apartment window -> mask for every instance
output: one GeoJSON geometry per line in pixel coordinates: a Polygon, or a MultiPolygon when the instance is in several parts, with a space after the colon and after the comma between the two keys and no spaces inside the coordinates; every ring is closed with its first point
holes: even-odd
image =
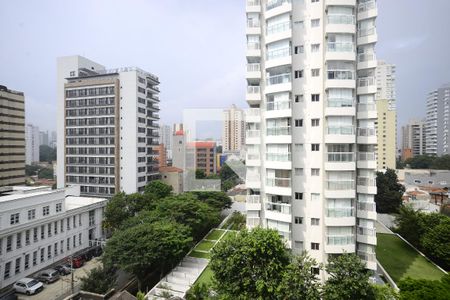
{"type": "Polygon", "coordinates": [[[320,51],[320,44],[312,44],[311,47],[311,51],[312,53],[316,53],[320,51]]]}
{"type": "Polygon", "coordinates": [[[320,273],[320,269],[317,267],[312,267],[311,270],[312,274],[317,275],[321,274],[320,273]]]}
{"type": "Polygon", "coordinates": [[[20,215],[19,213],[14,213],[16,214],[11,214],[10,219],[10,225],[14,225],[19,223],[19,219],[20,215]]]}
{"type": "Polygon", "coordinates": [[[16,239],[16,249],[20,249],[22,246],[22,234],[20,231],[18,234],[17,232],[16,239]]]}
{"type": "Polygon", "coordinates": [[[295,192],[295,200],[303,200],[303,193],[297,192],[295,192]]]}
{"type": "Polygon", "coordinates": [[[320,74],[320,69],[311,69],[311,76],[314,77],[318,77],[320,74]]]}
{"type": "Polygon", "coordinates": [[[320,1],[318,0],[311,0],[311,3],[318,3],[320,1]]]}
{"type": "Polygon", "coordinates": [[[8,262],[5,264],[4,279],[8,279],[10,277],[11,263],[12,262],[8,262]]]}
{"type": "Polygon", "coordinates": [[[303,169],[304,168],[295,168],[294,171],[294,175],[297,176],[302,176],[304,172],[303,169]]]}
{"type": "Polygon", "coordinates": [[[21,258],[17,258],[15,262],[15,275],[19,273],[20,273],[21,262],[21,258]]]}
{"type": "Polygon", "coordinates": [[[318,243],[311,243],[311,250],[319,250],[320,246],[320,244],[318,243]]]}
{"type": "Polygon", "coordinates": [[[32,210],[28,210],[28,220],[31,220],[35,219],[36,214],[36,210],[34,209],[30,209],[32,210]]]}
{"type": "Polygon", "coordinates": [[[70,230],[70,217],[66,219],[66,224],[67,230],[70,230]]]}
{"type": "Polygon", "coordinates": [[[41,228],[41,239],[44,239],[45,237],[45,225],[42,225],[41,228]]]}
{"type": "Polygon", "coordinates": [[[52,255],[51,249],[51,245],[50,244],[47,248],[47,258],[50,259],[51,259],[52,255]]]}
{"type": "Polygon", "coordinates": [[[56,212],[61,212],[62,210],[62,204],[61,203],[57,203],[56,206],[56,212]]]}
{"type": "Polygon", "coordinates": [[[54,243],[54,255],[55,257],[58,256],[58,243],[54,243]]]}
{"type": "Polygon", "coordinates": [[[314,127],[318,127],[320,124],[320,119],[311,119],[311,126],[314,127]]]}
{"type": "Polygon", "coordinates": [[[74,235],[72,240],[73,242],[73,248],[77,247],[76,246],[76,236],[74,235]]]}
{"type": "Polygon", "coordinates": [[[297,54],[304,53],[304,46],[302,45],[298,46],[295,46],[294,49],[294,54],[297,54]]]}
{"type": "Polygon", "coordinates": [[[29,269],[29,263],[30,255],[28,254],[26,254],[25,257],[24,261],[25,259],[24,268],[25,270],[29,269]]]}
{"type": "Polygon", "coordinates": [[[304,21],[294,21],[294,26],[301,28],[304,28],[304,21]]]}
{"type": "Polygon", "coordinates": [[[79,220],[78,224],[79,222],[79,226],[82,226],[82,219],[81,221],[82,216],[80,213],[78,220],[79,220]]]}
{"type": "Polygon", "coordinates": [[[44,216],[49,215],[49,206],[44,206],[43,209],[43,214],[44,216]]]}
{"type": "Polygon", "coordinates": [[[25,233],[25,245],[30,245],[30,230],[26,230],[25,233]]]}
{"type": "Polygon", "coordinates": [[[80,246],[82,243],[82,233],[79,233],[78,240],[80,246]]]}
{"type": "Polygon", "coordinates": [[[37,264],[37,251],[34,251],[33,254],[33,266],[36,266],[37,264]]]}
{"type": "Polygon", "coordinates": [[[318,218],[311,218],[311,225],[316,226],[320,225],[320,219],[318,218]]]}
{"type": "Polygon", "coordinates": [[[320,25],[320,19],[312,19],[311,22],[311,27],[319,27],[320,25]]]}
{"type": "Polygon", "coordinates": [[[298,103],[303,102],[303,95],[295,95],[295,103],[298,103]]]}
{"type": "Polygon", "coordinates": [[[8,252],[12,251],[12,236],[8,236],[6,240],[7,240],[6,243],[6,251],[8,252]]]}
{"type": "Polygon", "coordinates": [[[54,234],[57,235],[58,233],[58,223],[56,220],[54,223],[54,234]]]}
{"type": "Polygon", "coordinates": [[[320,94],[312,94],[311,97],[311,101],[314,102],[319,102],[320,100],[320,94]]]}
{"type": "Polygon", "coordinates": [[[303,119],[296,119],[295,122],[295,127],[302,127],[303,125],[303,119]]]}
{"type": "Polygon", "coordinates": [[[294,223],[297,224],[303,224],[303,218],[301,217],[295,217],[294,219],[294,223]]]}
{"type": "Polygon", "coordinates": [[[311,144],[311,151],[319,151],[320,149],[320,144],[311,144]]]}
{"type": "Polygon", "coordinates": [[[67,250],[70,250],[70,238],[71,237],[67,238],[67,242],[66,243],[67,250]]]}
{"type": "Polygon", "coordinates": [[[45,255],[44,251],[45,253],[45,248],[41,248],[40,253],[40,261],[42,264],[45,260],[45,256],[43,255],[45,255]]]}
{"type": "Polygon", "coordinates": [[[60,232],[64,232],[64,220],[61,220],[60,223],[60,232]]]}
{"type": "Polygon", "coordinates": [[[295,70],[294,73],[294,78],[302,78],[303,76],[303,70],[295,70]]]}
{"type": "Polygon", "coordinates": [[[74,77],[75,75],[75,71],[70,71],[70,77],[74,77]]]}
{"type": "Polygon", "coordinates": [[[60,243],[60,253],[62,254],[64,251],[64,240],[61,240],[60,243]]]}
{"type": "Polygon", "coordinates": [[[316,168],[312,168],[311,171],[311,176],[319,176],[320,174],[320,169],[316,168]]]}
{"type": "Polygon", "coordinates": [[[73,228],[76,228],[76,216],[73,216],[73,228]]]}
{"type": "Polygon", "coordinates": [[[33,228],[33,238],[34,242],[37,242],[38,240],[38,228],[33,228]]]}

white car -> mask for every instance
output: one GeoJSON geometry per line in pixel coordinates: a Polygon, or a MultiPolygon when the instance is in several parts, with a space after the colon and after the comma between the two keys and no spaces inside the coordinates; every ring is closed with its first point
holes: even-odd
{"type": "Polygon", "coordinates": [[[30,295],[36,294],[40,292],[44,287],[43,283],[42,283],[35,279],[31,278],[25,278],[18,280],[13,286],[13,287],[16,292],[25,294],[30,295]]]}

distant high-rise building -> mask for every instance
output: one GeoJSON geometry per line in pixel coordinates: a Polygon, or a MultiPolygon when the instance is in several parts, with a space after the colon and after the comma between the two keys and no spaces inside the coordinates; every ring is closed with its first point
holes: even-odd
{"type": "Polygon", "coordinates": [[[185,170],[186,164],[186,136],[183,128],[183,124],[175,124],[173,129],[172,140],[172,166],[185,170]]]}
{"type": "Polygon", "coordinates": [[[26,133],[25,137],[26,145],[26,164],[29,165],[36,162],[39,162],[39,157],[40,153],[39,149],[40,145],[40,134],[39,127],[35,126],[31,124],[27,124],[26,127],[26,133]]]}
{"type": "Polygon", "coordinates": [[[53,148],[56,148],[57,142],[57,136],[56,131],[51,131],[51,134],[49,138],[49,146],[53,148]]]}
{"type": "Polygon", "coordinates": [[[25,141],[25,101],[23,92],[11,90],[4,86],[0,85],[0,103],[2,114],[0,118],[0,192],[2,191],[2,187],[23,184],[25,183],[25,162],[26,158],[25,141]]]}
{"type": "Polygon", "coordinates": [[[195,170],[199,170],[204,172],[208,176],[214,174],[216,174],[217,170],[216,159],[216,143],[212,141],[194,141],[187,144],[188,157],[192,157],[194,160],[195,170]],[[193,154],[193,156],[190,155],[193,154]]]}
{"type": "MultiPolygon", "coordinates": [[[[396,84],[395,86],[396,78],[396,66],[392,64],[386,63],[385,61],[379,60],[378,62],[376,71],[377,71],[376,77],[377,81],[377,94],[376,99],[391,100],[395,100],[396,98],[396,84]]],[[[395,108],[395,101],[393,104],[395,108]]],[[[390,108],[392,111],[393,109],[391,106],[390,108]]]]}
{"type": "Polygon", "coordinates": [[[124,68],[107,70],[101,65],[80,56],[58,58],[57,88],[58,110],[58,142],[57,152],[58,166],[57,179],[58,187],[63,187],[68,184],[79,184],[83,195],[100,196],[111,196],[117,192],[133,193],[142,191],[147,183],[159,177],[155,148],[158,144],[158,109],[156,105],[159,101],[159,79],[154,75],[138,68],[124,68]]]}
{"type": "Polygon", "coordinates": [[[244,111],[238,108],[233,104],[232,107],[223,111],[224,116],[222,138],[222,142],[223,152],[232,151],[240,151],[245,144],[245,128],[244,111]]]}
{"type": "Polygon", "coordinates": [[[40,131],[39,134],[39,143],[40,147],[42,145],[48,146],[49,144],[49,138],[48,131],[40,131]]]}
{"type": "Polygon", "coordinates": [[[164,144],[166,150],[167,158],[168,160],[172,159],[172,131],[171,126],[167,125],[161,125],[159,133],[159,138],[160,144],[164,144]]]}
{"type": "Polygon", "coordinates": [[[427,98],[426,121],[425,127],[426,149],[426,154],[439,156],[447,154],[450,154],[450,84],[446,84],[440,88],[429,93],[427,98]]]}
{"type": "Polygon", "coordinates": [[[424,155],[426,153],[425,132],[425,122],[417,120],[410,120],[409,123],[402,127],[402,144],[401,151],[403,160],[420,155],[424,155]]]}
{"type": "MultiPolygon", "coordinates": [[[[375,22],[377,15],[376,1],[282,1],[263,0],[259,1],[247,1],[247,52],[247,89],[246,100],[250,107],[246,115],[247,145],[246,173],[247,201],[247,227],[260,226],[277,230],[294,252],[305,251],[320,263],[326,263],[330,257],[344,253],[357,253],[371,270],[375,270],[377,266],[375,255],[376,235],[376,214],[374,198],[376,191],[376,155],[377,137],[375,127],[377,121],[376,104],[376,62],[375,48],[377,33],[375,22]]],[[[320,272],[321,279],[325,281],[325,272],[320,272]]]]}

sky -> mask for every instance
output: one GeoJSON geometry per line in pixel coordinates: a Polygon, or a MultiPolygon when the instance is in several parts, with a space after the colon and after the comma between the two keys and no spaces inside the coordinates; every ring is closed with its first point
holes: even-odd
{"type": "MultiPolygon", "coordinates": [[[[111,68],[127,66],[136,66],[159,76],[161,83],[161,122],[167,124],[181,121],[183,108],[224,108],[234,104],[247,108],[245,100],[245,0],[92,0],[63,1],[59,0],[45,0],[35,1],[16,0],[2,2],[0,13],[0,84],[26,93],[26,122],[39,126],[43,130],[56,130],[56,57],[79,54],[111,68]]],[[[398,128],[411,118],[424,118],[426,93],[450,81],[450,39],[445,38],[450,26],[450,0],[378,0],[379,16],[377,20],[378,41],[377,48],[377,57],[397,66],[397,94],[398,128]]],[[[216,134],[219,125],[202,128],[204,137],[216,134]]]]}

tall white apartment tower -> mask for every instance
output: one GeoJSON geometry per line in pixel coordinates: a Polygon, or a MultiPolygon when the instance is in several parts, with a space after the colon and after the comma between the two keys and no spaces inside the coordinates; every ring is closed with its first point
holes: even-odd
{"type": "Polygon", "coordinates": [[[245,144],[245,134],[244,111],[238,108],[234,105],[232,105],[231,108],[223,110],[224,121],[223,126],[222,141],[223,151],[240,151],[245,144]]]}
{"type": "Polygon", "coordinates": [[[450,154],[450,82],[429,93],[427,98],[426,119],[425,129],[426,143],[426,154],[431,155],[436,155],[438,156],[450,154]]]}
{"type": "Polygon", "coordinates": [[[102,66],[80,56],[58,58],[58,135],[57,147],[58,157],[57,184],[60,188],[72,184],[81,185],[81,195],[110,197],[117,192],[133,193],[142,191],[147,183],[159,176],[155,148],[158,144],[158,126],[159,78],[138,68],[124,68],[107,70],[102,66]]]}
{"type": "Polygon", "coordinates": [[[171,126],[167,125],[161,125],[159,132],[159,142],[160,144],[164,144],[167,154],[167,157],[168,159],[172,159],[172,130],[171,126]]]}
{"type": "Polygon", "coordinates": [[[369,269],[376,270],[375,249],[376,242],[375,227],[376,215],[374,199],[376,192],[375,176],[377,139],[375,125],[377,118],[375,99],[377,91],[375,75],[377,63],[375,52],[377,37],[375,22],[377,11],[376,1],[336,0],[248,0],[246,9],[247,15],[247,90],[246,99],[250,107],[246,114],[247,173],[246,184],[248,189],[247,208],[247,227],[261,226],[276,229],[294,251],[307,250],[310,255],[320,262],[326,262],[330,255],[346,252],[358,253],[369,269]]]}
{"type": "Polygon", "coordinates": [[[31,124],[27,124],[25,129],[25,136],[26,148],[25,146],[26,154],[26,163],[27,165],[31,165],[32,163],[39,162],[40,146],[40,134],[39,127],[35,126],[31,124]]]}

